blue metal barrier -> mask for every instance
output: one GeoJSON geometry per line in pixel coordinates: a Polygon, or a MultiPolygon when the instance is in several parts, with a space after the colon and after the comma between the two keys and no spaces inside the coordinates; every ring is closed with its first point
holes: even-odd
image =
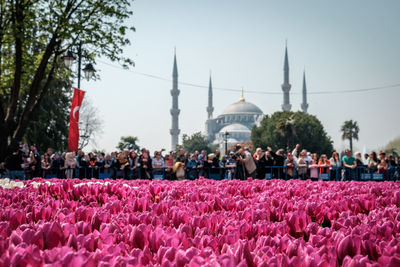
{"type": "MultiPolygon", "coordinates": [[[[400,180],[400,166],[390,166],[384,173],[380,173],[376,168],[369,168],[366,166],[359,166],[354,169],[339,167],[318,167],[318,180],[329,181],[353,180],[360,181],[395,181],[400,180]]],[[[116,179],[125,179],[129,180],[136,179],[141,179],[143,169],[139,168],[133,170],[128,166],[123,170],[111,167],[107,168],[96,166],[92,168],[84,167],[78,167],[72,170],[74,173],[73,177],[81,178],[116,179]]],[[[230,174],[232,179],[237,178],[237,169],[225,168],[186,168],[185,173],[185,178],[193,180],[201,176],[215,180],[228,179],[230,174]]],[[[305,167],[295,167],[289,174],[287,166],[266,166],[265,179],[299,179],[304,180],[309,179],[309,168],[305,167]]],[[[164,180],[168,176],[171,180],[172,171],[166,172],[167,168],[157,169],[152,171],[152,178],[156,180],[164,180]]],[[[56,169],[45,175],[45,179],[57,178],[66,179],[66,171],[71,171],[71,169],[56,169]]],[[[245,179],[248,177],[242,177],[245,179]]]]}

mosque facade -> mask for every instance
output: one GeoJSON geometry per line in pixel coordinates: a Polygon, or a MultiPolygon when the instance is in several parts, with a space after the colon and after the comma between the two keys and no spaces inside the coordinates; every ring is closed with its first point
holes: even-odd
{"type": "MultiPolygon", "coordinates": [[[[215,118],[213,114],[214,109],[213,102],[213,92],[211,76],[210,76],[208,92],[208,105],[206,109],[207,113],[207,119],[205,123],[205,129],[204,134],[211,144],[218,144],[222,152],[224,151],[225,143],[226,142],[228,147],[235,144],[251,140],[251,131],[254,126],[259,125],[264,117],[264,113],[259,107],[252,103],[245,100],[242,88],[242,95],[238,101],[227,106],[222,113],[215,118]]],[[[285,48],[284,69],[284,80],[282,85],[283,97],[282,110],[291,110],[290,97],[290,93],[291,85],[289,81],[289,64],[287,48],[285,48]]],[[[178,93],[173,95],[173,106],[171,110],[172,120],[172,127],[171,131],[173,150],[176,145],[177,135],[179,131],[177,123],[178,119],[177,116],[180,112],[172,112],[173,109],[177,109],[177,101],[178,93]]],[[[305,78],[305,73],[303,73],[303,103],[300,105],[303,112],[307,113],[308,106],[307,102],[307,92],[305,78]]],[[[176,58],[174,58],[174,66],[173,75],[174,79],[177,79],[177,75],[176,58]]],[[[177,81],[175,80],[172,91],[177,91],[177,81]]]]}

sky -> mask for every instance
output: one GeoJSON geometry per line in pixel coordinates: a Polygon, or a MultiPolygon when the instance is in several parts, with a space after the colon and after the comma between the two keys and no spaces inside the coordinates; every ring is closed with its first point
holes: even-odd
{"type": "MultiPolygon", "coordinates": [[[[309,107],[308,112],[317,116],[334,142],[334,147],[340,151],[348,146],[348,142],[341,139],[340,126],[347,120],[356,120],[360,126],[359,140],[354,143],[355,149],[380,149],[393,139],[400,136],[400,121],[399,112],[400,86],[379,90],[345,94],[338,91],[388,86],[400,83],[400,19],[398,15],[400,1],[347,0],[329,1],[314,0],[300,1],[273,1],[205,0],[201,1],[179,0],[137,0],[132,3],[133,16],[127,21],[128,25],[136,27],[136,31],[128,35],[132,44],[124,49],[124,55],[134,60],[136,66],[126,71],[116,63],[100,57],[95,67],[101,79],[96,81],[82,82],[81,88],[87,92],[86,96],[99,110],[98,114],[103,121],[103,133],[85,150],[100,149],[108,152],[115,150],[121,136],[136,136],[139,140],[138,144],[152,151],[163,148],[170,149],[171,107],[172,71],[175,46],[178,68],[179,82],[189,83],[207,86],[211,70],[213,86],[221,88],[244,89],[245,99],[261,108],[266,115],[280,110],[283,99],[282,91],[284,51],[287,39],[290,73],[292,111],[300,111],[303,69],[306,73],[309,107]],[[168,80],[152,78],[141,73],[162,77],[168,80]],[[338,92],[333,94],[311,94],[328,91],[338,92]],[[258,91],[263,93],[251,93],[245,91],[258,91]]],[[[181,110],[179,121],[181,133],[190,135],[205,128],[208,89],[180,84],[179,106],[181,110]]],[[[222,113],[226,107],[240,98],[240,93],[214,89],[214,118],[222,113]]]]}

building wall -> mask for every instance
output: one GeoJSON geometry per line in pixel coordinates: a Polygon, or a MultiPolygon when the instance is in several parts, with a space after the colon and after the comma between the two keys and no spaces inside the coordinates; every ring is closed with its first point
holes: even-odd
{"type": "MultiPolygon", "coordinates": [[[[206,121],[206,134],[211,144],[215,141],[220,130],[224,127],[231,124],[238,123],[243,125],[252,130],[253,127],[259,119],[259,118],[263,116],[262,114],[229,114],[225,115],[220,115],[215,119],[211,119],[206,121]]],[[[240,141],[249,141],[247,140],[237,140],[240,141]]]]}

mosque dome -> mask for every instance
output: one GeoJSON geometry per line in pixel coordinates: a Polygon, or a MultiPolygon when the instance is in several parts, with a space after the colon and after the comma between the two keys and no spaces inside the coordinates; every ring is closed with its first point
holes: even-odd
{"type": "Polygon", "coordinates": [[[234,103],[230,105],[223,111],[222,115],[235,114],[256,114],[260,115],[264,113],[262,111],[260,108],[253,104],[249,102],[246,102],[242,95],[239,101],[234,103]]]}
{"type": "Polygon", "coordinates": [[[230,124],[222,128],[219,132],[222,133],[228,132],[229,133],[251,133],[250,129],[247,127],[243,125],[238,123],[233,123],[235,124],[230,124]]]}
{"type": "Polygon", "coordinates": [[[251,136],[251,131],[249,128],[242,124],[238,123],[233,123],[223,127],[218,133],[217,140],[218,138],[219,143],[223,143],[226,137],[225,134],[226,132],[229,133],[229,137],[228,142],[231,146],[232,144],[240,142],[250,140],[251,136]]]}

